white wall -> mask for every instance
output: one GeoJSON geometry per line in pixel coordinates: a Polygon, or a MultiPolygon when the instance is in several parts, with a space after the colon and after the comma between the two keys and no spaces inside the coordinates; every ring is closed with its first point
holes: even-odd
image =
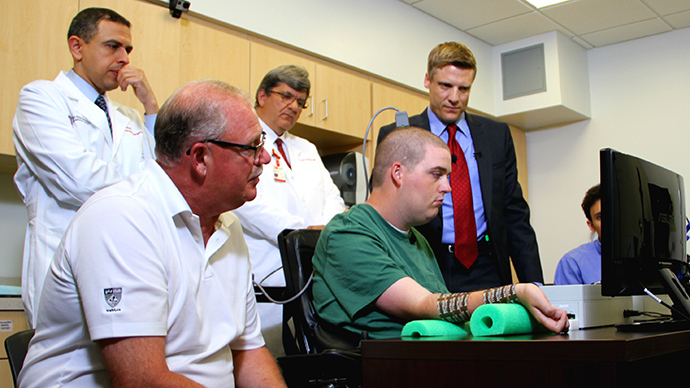
{"type": "Polygon", "coordinates": [[[23,249],[23,243],[27,221],[26,211],[12,180],[12,176],[8,174],[0,174],[0,278],[13,278],[11,279],[1,279],[0,284],[19,285],[19,279],[21,276],[21,260],[23,249]]]}
{"type": "Polygon", "coordinates": [[[690,147],[690,45],[690,28],[624,43],[588,50],[592,115],[591,120],[561,127],[527,133],[530,205],[532,210],[532,223],[537,232],[546,282],[551,282],[559,259],[564,253],[578,245],[588,241],[589,233],[580,204],[587,189],[599,181],[599,149],[608,147],[649,160],[683,175],[687,182],[690,178],[690,166],[685,158],[690,147]]]}

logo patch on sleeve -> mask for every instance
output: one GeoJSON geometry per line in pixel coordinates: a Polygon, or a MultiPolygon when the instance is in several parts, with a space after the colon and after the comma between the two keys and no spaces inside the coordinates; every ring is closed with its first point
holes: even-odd
{"type": "Polygon", "coordinates": [[[104,297],[106,302],[111,308],[106,310],[106,312],[117,312],[122,310],[116,307],[120,302],[122,298],[122,287],[117,288],[108,288],[104,289],[104,297]]]}

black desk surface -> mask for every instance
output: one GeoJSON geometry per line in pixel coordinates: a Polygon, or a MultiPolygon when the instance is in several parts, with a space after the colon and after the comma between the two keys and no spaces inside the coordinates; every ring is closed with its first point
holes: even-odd
{"type": "Polygon", "coordinates": [[[573,387],[608,387],[656,386],[670,384],[686,373],[690,352],[690,331],[663,333],[640,333],[620,332],[611,327],[575,331],[565,334],[538,334],[496,337],[435,337],[361,341],[364,388],[438,387],[525,388],[560,386],[573,387]]]}
{"type": "Polygon", "coordinates": [[[631,361],[690,349],[690,331],[683,331],[664,333],[641,333],[621,332],[612,327],[581,330],[575,330],[565,334],[536,334],[493,337],[476,337],[470,336],[409,338],[385,340],[363,340],[361,346],[363,359],[403,359],[492,360],[552,360],[623,361],[631,361]]]}

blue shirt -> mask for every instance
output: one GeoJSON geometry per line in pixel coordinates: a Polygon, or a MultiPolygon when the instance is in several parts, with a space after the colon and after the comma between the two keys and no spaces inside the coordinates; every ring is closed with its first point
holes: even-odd
{"type": "MultiPolygon", "coordinates": [[[[467,163],[469,173],[472,192],[475,220],[478,238],[485,234],[487,227],[484,210],[482,194],[476,157],[471,133],[467,123],[464,111],[456,124],[459,127],[455,137],[463,152],[467,163]]],[[[442,208],[443,226],[442,243],[451,244],[455,242],[452,196],[451,193],[447,193],[444,197],[442,208]]],[[[446,124],[442,123],[432,111],[431,109],[427,108],[431,132],[438,136],[447,144],[448,142],[448,133],[446,129],[446,124]]]]}
{"type": "Polygon", "coordinates": [[[71,69],[66,75],[75,86],[91,101],[95,101],[100,94],[85,80],[71,69]]]}
{"type": "Polygon", "coordinates": [[[601,281],[601,243],[598,239],[582,245],[565,254],[560,261],[556,270],[554,284],[558,285],[577,284],[592,284],[601,281]]]}

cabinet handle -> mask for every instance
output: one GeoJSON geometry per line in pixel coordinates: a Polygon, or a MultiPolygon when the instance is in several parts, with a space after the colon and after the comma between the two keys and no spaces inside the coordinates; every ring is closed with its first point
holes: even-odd
{"type": "Polygon", "coordinates": [[[325,103],[325,115],[322,119],[322,121],[324,121],[328,119],[328,101],[324,99],[324,100],[321,101],[325,103]]]}
{"type": "Polygon", "coordinates": [[[314,101],[314,97],[312,96],[310,96],[310,114],[309,112],[308,117],[312,117],[314,114],[314,107],[313,103],[314,101]]]}

